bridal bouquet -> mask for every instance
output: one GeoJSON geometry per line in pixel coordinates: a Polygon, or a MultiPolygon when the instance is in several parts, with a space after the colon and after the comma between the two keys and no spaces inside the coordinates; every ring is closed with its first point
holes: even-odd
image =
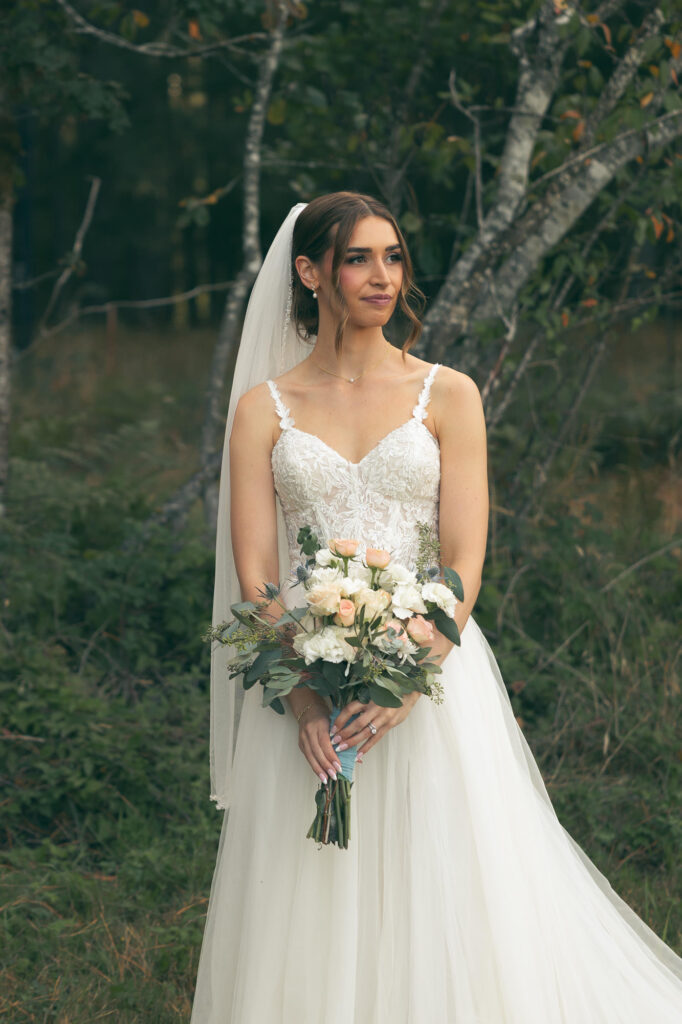
{"type": "MultiPolygon", "coordinates": [[[[263,689],[262,703],[283,715],[285,709],[282,699],[297,686],[306,686],[332,702],[331,725],[343,707],[354,700],[386,707],[400,707],[404,696],[416,690],[442,703],[442,688],[436,677],[442,668],[429,654],[436,628],[455,644],[461,643],[454,617],[456,602],[464,598],[459,574],[431,562],[440,549],[430,527],[421,523],[419,557],[414,571],[394,561],[387,550],[367,548],[363,557],[358,556],[359,540],[333,538],[324,546],[307,525],[296,536],[305,561],[297,567],[297,585],[303,585],[303,605],[288,610],[279,598],[280,587],[268,582],[259,591],[263,601],[232,604],[233,620],[210,629],[205,638],[235,647],[237,652],[230,664],[230,678],[242,675],[246,690],[259,682],[263,689]],[[275,600],[284,612],[276,622],[265,618],[261,612],[275,600]]],[[[347,848],[350,836],[350,795],[357,747],[336,753],[343,771],[317,789],[315,818],[307,834],[317,842],[347,848]]]]}

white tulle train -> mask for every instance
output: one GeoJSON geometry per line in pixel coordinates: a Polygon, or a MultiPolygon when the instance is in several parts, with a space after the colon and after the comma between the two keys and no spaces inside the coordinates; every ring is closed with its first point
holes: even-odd
{"type": "Polygon", "coordinates": [[[407,719],[375,745],[355,774],[350,849],[318,848],[304,836],[313,816],[316,779],[298,748],[296,721],[260,707],[260,693],[254,689],[246,695],[237,742],[233,804],[223,824],[198,973],[191,1024],[679,1024],[682,1020],[682,960],[626,905],[558,821],[533,756],[516,721],[494,655],[472,615],[444,664],[445,703],[438,706],[422,696],[407,719]]]}

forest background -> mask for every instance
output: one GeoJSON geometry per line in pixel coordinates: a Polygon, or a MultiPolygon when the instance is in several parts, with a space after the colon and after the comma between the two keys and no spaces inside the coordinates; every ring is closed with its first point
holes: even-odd
{"type": "MultiPolygon", "coordinates": [[[[245,303],[265,249],[291,204],[343,187],[370,192],[390,204],[405,231],[427,301],[419,355],[464,369],[480,386],[488,424],[491,496],[490,535],[476,617],[495,651],[517,715],[562,822],[620,893],[671,947],[682,953],[682,918],[679,883],[681,743],[675,724],[679,695],[681,575],[679,358],[682,243],[682,23],[674,2],[519,2],[331,0],[159,0],[137,8],[111,1],[21,0],[0,13],[0,652],[2,819],[2,1020],[70,1023],[187,1021],[222,816],[208,800],[208,651],[200,636],[210,621],[217,477],[227,396],[245,303]]],[[[389,335],[399,344],[405,324],[395,321],[389,335]]]]}

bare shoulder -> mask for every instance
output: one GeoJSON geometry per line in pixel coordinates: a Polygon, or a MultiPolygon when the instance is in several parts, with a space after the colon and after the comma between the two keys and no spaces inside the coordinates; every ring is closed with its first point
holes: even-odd
{"type": "Polygon", "coordinates": [[[477,384],[468,374],[442,364],[435,376],[431,393],[437,430],[439,434],[455,427],[460,435],[485,434],[485,419],[481,395],[477,384]]]}
{"type": "Polygon", "coordinates": [[[468,374],[440,363],[439,369],[435,376],[431,393],[433,398],[440,404],[446,405],[455,402],[470,407],[480,407],[482,403],[480,392],[477,384],[468,374]]]}
{"type": "Polygon", "coordinates": [[[233,434],[247,433],[252,437],[262,437],[266,439],[272,436],[273,425],[276,421],[274,401],[266,382],[261,382],[244,393],[238,401],[235,411],[233,434]]]}

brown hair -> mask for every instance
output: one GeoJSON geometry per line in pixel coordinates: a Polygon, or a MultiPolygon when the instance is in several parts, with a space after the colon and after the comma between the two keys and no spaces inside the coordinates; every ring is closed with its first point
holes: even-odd
{"type": "Polygon", "coordinates": [[[399,297],[400,308],[411,324],[410,332],[402,347],[403,355],[417,342],[422,329],[421,321],[409,303],[409,297],[415,297],[422,307],[425,296],[414,283],[413,267],[405,240],[394,217],[385,205],[368,195],[347,191],[341,191],[316,197],[301,211],[294,224],[292,248],[292,318],[299,336],[305,341],[318,333],[318,307],[309,290],[303,285],[295,265],[297,256],[305,256],[313,262],[319,264],[328,248],[333,247],[332,273],[331,278],[335,297],[342,314],[336,330],[335,349],[338,355],[341,349],[343,334],[349,315],[339,284],[339,274],[356,222],[368,216],[382,217],[393,226],[400,246],[403,264],[403,279],[399,297]]]}

